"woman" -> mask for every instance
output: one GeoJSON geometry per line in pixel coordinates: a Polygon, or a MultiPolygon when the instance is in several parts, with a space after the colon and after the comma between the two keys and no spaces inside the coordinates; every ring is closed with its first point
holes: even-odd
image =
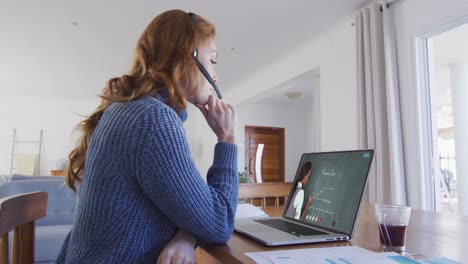
{"type": "Polygon", "coordinates": [[[308,180],[309,180],[312,169],[312,165],[310,161],[304,163],[299,172],[299,175],[296,181],[296,188],[294,193],[291,197],[291,202],[290,202],[288,210],[286,214],[287,216],[292,217],[296,219],[302,219],[301,210],[303,205],[304,199],[304,192],[303,188],[307,185],[308,180]]]}
{"type": "Polygon", "coordinates": [[[197,67],[193,53],[216,83],[217,79],[214,66],[217,59],[214,26],[199,16],[179,10],[170,10],[159,15],[150,23],[139,39],[130,71],[127,75],[110,80],[102,95],[102,101],[97,110],[81,123],[82,137],[70,155],[66,181],[67,185],[75,191],[78,184],[79,201],[76,209],[74,225],[66,239],[57,260],[58,263],[156,263],[193,263],[195,241],[200,240],[212,243],[226,243],[233,231],[238,189],[237,170],[237,149],[234,143],[235,112],[232,106],[222,102],[213,96],[213,88],[197,67]],[[186,109],[187,101],[197,106],[218,138],[213,164],[207,173],[207,185],[200,175],[192,159],[182,124],[187,118],[186,109]]]}

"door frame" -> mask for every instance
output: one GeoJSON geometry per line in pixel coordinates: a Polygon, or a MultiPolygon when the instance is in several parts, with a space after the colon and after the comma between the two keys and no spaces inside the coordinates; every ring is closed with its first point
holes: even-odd
{"type": "Polygon", "coordinates": [[[436,125],[432,121],[435,116],[434,107],[434,100],[430,95],[435,93],[433,77],[434,73],[430,65],[433,65],[433,59],[431,55],[432,49],[429,39],[439,34],[468,23],[468,15],[443,25],[438,26],[430,30],[423,34],[416,36],[415,43],[415,48],[416,86],[418,89],[418,95],[420,99],[419,106],[420,132],[421,138],[419,142],[420,145],[419,150],[421,174],[418,178],[419,186],[421,186],[421,195],[423,208],[427,208],[437,211],[441,211],[441,206],[440,187],[435,183],[440,183],[440,166],[438,159],[437,137],[432,136],[438,131],[436,125]]]}

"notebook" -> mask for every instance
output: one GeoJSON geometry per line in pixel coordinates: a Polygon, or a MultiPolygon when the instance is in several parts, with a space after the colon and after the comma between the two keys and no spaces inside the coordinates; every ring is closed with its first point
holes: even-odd
{"type": "Polygon", "coordinates": [[[352,238],[362,198],[373,156],[374,150],[357,150],[353,151],[344,151],[313,153],[307,153],[302,155],[294,180],[281,217],[236,219],[235,227],[236,231],[269,246],[309,243],[343,240],[348,240],[352,238]]]}

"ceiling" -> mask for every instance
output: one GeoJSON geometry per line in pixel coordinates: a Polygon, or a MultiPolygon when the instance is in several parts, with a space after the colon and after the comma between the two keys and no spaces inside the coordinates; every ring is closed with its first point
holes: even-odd
{"type": "Polygon", "coordinates": [[[158,14],[166,10],[176,8],[194,12],[213,22],[217,28],[217,40],[220,56],[217,69],[220,80],[219,85],[222,90],[227,90],[252,75],[310,38],[348,16],[370,1],[366,0],[320,0],[272,1],[266,0],[248,1],[244,0],[232,1],[197,1],[181,0],[167,1],[131,0],[123,1],[59,0],[19,1],[3,1],[0,5],[0,58],[0,95],[22,95],[79,97],[84,98],[95,97],[109,78],[123,74],[127,71],[138,38],[148,23],[158,14]]]}
{"type": "Polygon", "coordinates": [[[244,104],[266,105],[275,107],[279,106],[291,108],[311,109],[312,105],[314,90],[320,87],[320,68],[315,68],[281,84],[269,90],[262,94],[243,103],[244,104]]]}
{"type": "Polygon", "coordinates": [[[436,35],[432,39],[434,60],[437,66],[441,66],[463,61],[468,61],[468,23],[436,35]]]}

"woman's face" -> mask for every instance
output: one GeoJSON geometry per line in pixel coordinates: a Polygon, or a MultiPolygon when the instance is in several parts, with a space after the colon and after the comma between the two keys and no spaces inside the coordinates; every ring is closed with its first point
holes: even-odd
{"type": "MultiPolygon", "coordinates": [[[[215,83],[218,81],[215,69],[215,65],[217,62],[217,58],[218,54],[214,38],[209,38],[198,47],[198,53],[197,57],[201,64],[203,65],[214,81],[215,83]]],[[[207,105],[209,95],[215,96],[216,94],[212,86],[200,71],[198,71],[199,77],[200,82],[196,93],[192,97],[188,98],[188,101],[193,104],[207,105]]]]}
{"type": "Polygon", "coordinates": [[[306,184],[307,186],[307,183],[309,180],[311,173],[311,169],[307,174],[300,182],[301,182],[303,186],[304,188],[306,184]]]}

